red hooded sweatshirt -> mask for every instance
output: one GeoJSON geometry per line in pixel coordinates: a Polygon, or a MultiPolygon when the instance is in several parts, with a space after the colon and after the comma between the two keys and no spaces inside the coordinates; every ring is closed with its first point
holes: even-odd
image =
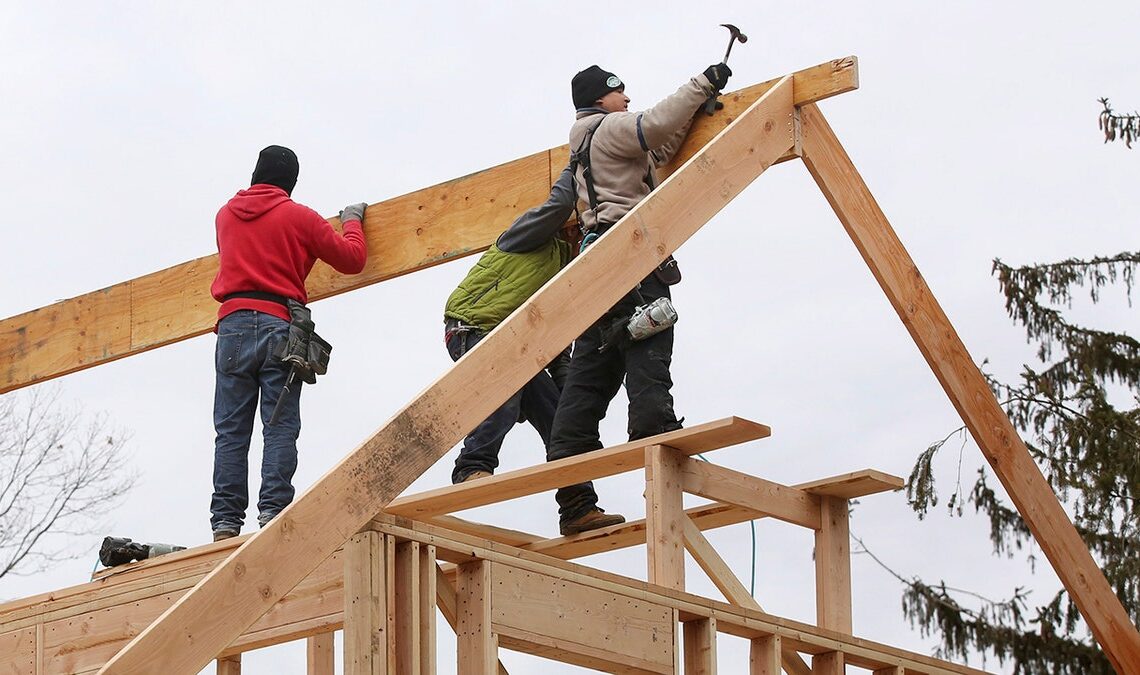
{"type": "Polygon", "coordinates": [[[228,294],[244,291],[268,292],[307,303],[305,280],[319,257],[341,273],[356,274],[363,269],[368,254],[360,221],[354,220],[343,224],[343,236],[337,233],[327,221],[312,209],[294,202],[282,188],[266,184],[257,184],[239,192],[220,209],[216,218],[217,242],[219,253],[219,271],[211,287],[212,296],[221,303],[218,320],[237,310],[251,309],[289,320],[287,308],[275,302],[244,298],[222,301],[228,294]]]}

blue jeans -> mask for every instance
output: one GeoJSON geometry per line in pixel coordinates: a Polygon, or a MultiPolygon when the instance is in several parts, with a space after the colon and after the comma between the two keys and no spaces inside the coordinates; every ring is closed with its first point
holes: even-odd
{"type": "MultiPolygon", "coordinates": [[[[539,434],[545,447],[549,445],[552,424],[560,393],[546,370],[542,370],[501,406],[482,422],[465,438],[452,474],[452,483],[459,483],[476,470],[493,473],[499,464],[498,455],[505,437],[514,425],[525,420],[529,422],[539,434]]],[[[456,332],[446,343],[449,354],[454,362],[459,359],[485,336],[483,332],[475,330],[456,332]]]]}
{"type": "Polygon", "coordinates": [[[277,424],[267,425],[289,374],[289,366],[272,356],[275,345],[288,337],[288,322],[280,318],[251,310],[239,310],[228,315],[219,322],[215,359],[216,383],[213,417],[216,435],[211,512],[211,529],[240,532],[248,504],[248,456],[255,415],[260,400],[264,445],[258,506],[260,523],[264,525],[291,502],[295,492],[291,482],[297,466],[297,441],[300,431],[300,402],[301,380],[295,379],[282,403],[277,424]]]}

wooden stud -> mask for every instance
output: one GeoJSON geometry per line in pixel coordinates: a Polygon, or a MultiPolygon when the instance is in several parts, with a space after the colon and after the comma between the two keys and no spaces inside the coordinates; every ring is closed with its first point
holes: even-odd
{"type": "MultiPolygon", "coordinates": [[[[691,518],[686,515],[682,517],[682,531],[686,548],[701,568],[729,602],[742,607],[763,611],[761,606],[739,580],[729,567],[703,535],[691,518]]],[[[780,657],[784,669],[791,675],[810,675],[810,668],[794,649],[789,648],[781,652],[780,657]]]]}
{"type": "Polygon", "coordinates": [[[422,545],[419,550],[418,572],[419,576],[419,624],[418,628],[420,651],[418,658],[421,675],[436,675],[436,613],[437,579],[436,547],[432,545],[422,545]]]}
{"type": "Polygon", "coordinates": [[[889,666],[873,670],[873,675],[905,675],[904,668],[900,665],[896,666],[889,666]]]}
{"type": "Polygon", "coordinates": [[[1116,672],[1140,673],[1140,635],[1002,408],[939,304],[817,106],[808,104],[801,109],[804,163],[814,178],[977,443],[1079,609],[1116,672]]]}
{"type": "Polygon", "coordinates": [[[684,621],[684,675],[717,675],[717,666],[716,639],[717,637],[716,622],[713,618],[684,621]]]}
{"type": "Polygon", "coordinates": [[[765,637],[755,638],[750,641],[749,675],[781,675],[781,667],[782,641],[780,635],[770,635],[765,637]]]}
{"type": "Polygon", "coordinates": [[[216,660],[216,675],[241,675],[241,657],[239,653],[238,655],[232,655],[220,658],[216,660]]]}
{"type": "Polygon", "coordinates": [[[154,654],[162,653],[169,669],[188,672],[200,670],[278,600],[458,442],[461,437],[534,376],[591,323],[686,240],[792,146],[792,83],[787,76],[753,105],[534,295],[443,375],[326,474],[111,659],[100,672],[122,674],[143,672],[154,654]],[[494,388],[471,388],[470,381],[494,381],[494,388]]]}
{"type": "Polygon", "coordinates": [[[421,597],[419,565],[420,561],[420,544],[416,542],[401,542],[396,544],[394,556],[395,566],[393,591],[395,604],[394,618],[396,662],[395,671],[404,675],[420,675],[421,645],[421,597]]]}
{"type": "Polygon", "coordinates": [[[494,675],[497,671],[497,641],[492,629],[492,610],[491,563],[483,559],[459,566],[456,592],[457,600],[457,634],[458,664],[457,675],[494,675]]]}
{"type": "Polygon", "coordinates": [[[844,675],[845,671],[844,652],[836,651],[812,655],[812,671],[813,675],[844,675]]]}
{"type": "Polygon", "coordinates": [[[353,536],[345,545],[344,594],[345,599],[344,622],[344,666],[346,675],[387,675],[390,663],[388,643],[393,642],[388,618],[394,613],[389,611],[393,593],[389,578],[391,568],[389,564],[389,537],[373,531],[365,531],[353,536]]]}
{"type": "MultiPolygon", "coordinates": [[[[208,292],[217,270],[217,255],[211,255],[0,321],[0,393],[207,333],[215,322],[217,305],[208,292]]],[[[480,252],[488,247],[524,208],[542,202],[567,161],[568,147],[563,145],[441,184],[371,205],[366,212],[364,234],[372,254],[363,272],[349,276],[337,274],[319,261],[306,283],[311,302],[480,252]]],[[[672,162],[658,171],[662,178],[674,171],[731,122],[782,80],[776,79],[720,96],[725,108],[712,117],[698,116],[672,162]]],[[[858,88],[857,61],[852,55],[795,72],[794,102],[801,105],[858,88]]]]}
{"type": "Polygon", "coordinates": [[[331,632],[320,634],[307,638],[306,650],[307,656],[307,675],[334,675],[335,669],[335,634],[331,632]]]}
{"type": "MultiPolygon", "coordinates": [[[[455,587],[444,571],[436,564],[435,569],[437,598],[439,611],[458,636],[459,632],[458,617],[458,601],[455,587]]],[[[500,661],[497,669],[498,675],[510,675],[500,661]]]]}
{"type": "Polygon", "coordinates": [[[817,623],[820,627],[848,634],[852,633],[851,582],[849,516],[848,500],[825,496],[821,500],[822,523],[815,535],[815,552],[817,623]]]}
{"type": "Polygon", "coordinates": [[[668,446],[657,445],[646,448],[646,535],[649,582],[684,591],[684,550],[682,533],[683,505],[681,466],[683,455],[668,446]]]}

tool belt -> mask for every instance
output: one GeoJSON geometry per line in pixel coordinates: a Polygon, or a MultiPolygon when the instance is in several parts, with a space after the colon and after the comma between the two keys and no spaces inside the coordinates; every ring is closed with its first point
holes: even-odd
{"type": "Polygon", "coordinates": [[[445,345],[456,335],[462,333],[479,330],[477,327],[465,324],[453,317],[446,317],[444,324],[444,341],[445,345]]]}
{"type": "Polygon", "coordinates": [[[276,345],[273,356],[291,365],[304,382],[314,385],[317,375],[326,374],[331,354],[332,345],[315,333],[315,324],[311,318],[311,311],[307,306],[293,299],[277,294],[261,291],[240,291],[224,296],[223,302],[236,298],[245,298],[269,301],[282,305],[288,310],[290,317],[288,338],[276,345]]]}

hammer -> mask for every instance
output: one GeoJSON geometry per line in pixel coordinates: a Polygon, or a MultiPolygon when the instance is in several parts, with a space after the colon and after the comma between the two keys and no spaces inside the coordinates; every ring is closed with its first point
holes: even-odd
{"type": "MultiPolygon", "coordinates": [[[[719,24],[723,27],[727,28],[730,32],[730,39],[723,59],[721,63],[726,64],[733,46],[736,41],[743,43],[747,42],[748,37],[739,30],[735,25],[729,24],[719,24]]],[[[719,90],[708,99],[704,107],[705,113],[710,116],[718,109],[724,106],[717,99],[720,93],[719,90]]]]}

